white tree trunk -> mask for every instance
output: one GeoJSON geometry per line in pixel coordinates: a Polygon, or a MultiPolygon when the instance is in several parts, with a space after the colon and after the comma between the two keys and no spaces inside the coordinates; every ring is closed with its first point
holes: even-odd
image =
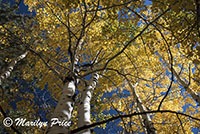
{"type": "Polygon", "coordinates": [[[200,97],[195,91],[190,88],[189,87],[180,77],[174,69],[173,68],[173,72],[179,83],[185,88],[186,92],[188,92],[192,97],[198,104],[199,106],[200,104],[200,97]]]}
{"type": "Polygon", "coordinates": [[[175,76],[178,81],[185,89],[187,93],[191,95],[191,96],[198,104],[199,106],[200,104],[200,97],[195,91],[188,87],[190,86],[186,84],[180,77],[177,73],[173,67],[172,70],[171,70],[171,66],[167,61],[166,62],[164,58],[160,56],[163,60],[166,65],[167,65],[168,69],[172,71],[173,71],[174,76],[175,76]]]}
{"type": "Polygon", "coordinates": [[[10,75],[12,71],[17,63],[18,62],[23,59],[25,58],[28,53],[29,52],[26,52],[24,53],[11,61],[10,65],[8,67],[0,76],[0,85],[2,85],[2,81],[8,78],[10,75]]]}
{"type": "MultiPolygon", "coordinates": [[[[157,133],[152,121],[149,115],[150,114],[143,114],[141,115],[142,119],[142,123],[144,131],[145,134],[155,134],[157,133]]],[[[140,112],[145,112],[147,111],[145,106],[143,105],[141,100],[139,96],[136,91],[136,85],[134,86],[128,81],[130,80],[127,80],[129,85],[132,90],[133,95],[135,102],[136,100],[137,110],[140,112]]]]}
{"type": "MultiPolygon", "coordinates": [[[[90,83],[88,85],[83,91],[80,104],[79,107],[79,112],[78,127],[83,127],[81,126],[89,125],[91,123],[90,110],[90,102],[92,95],[92,93],[97,84],[99,76],[96,72],[91,79],[90,83]]],[[[86,130],[81,131],[77,134],[89,134],[91,133],[90,129],[86,129],[86,130]]]]}
{"type": "Polygon", "coordinates": [[[48,127],[50,127],[47,133],[50,134],[68,134],[68,128],[70,124],[71,114],[73,109],[74,101],[72,97],[74,96],[75,92],[75,82],[73,80],[69,80],[69,81],[65,83],[63,90],[55,109],[49,125],[51,125],[48,127]],[[64,123],[62,124],[56,123],[55,121],[54,125],[52,119],[55,118],[60,121],[64,123]]]}

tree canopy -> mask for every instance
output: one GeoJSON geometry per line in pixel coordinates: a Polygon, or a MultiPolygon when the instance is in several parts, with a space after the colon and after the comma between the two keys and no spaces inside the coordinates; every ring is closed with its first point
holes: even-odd
{"type": "Polygon", "coordinates": [[[70,122],[68,126],[58,126],[52,127],[45,125],[38,129],[37,127],[26,127],[14,125],[10,127],[1,126],[0,132],[33,133],[103,133],[143,133],[147,134],[164,133],[198,133],[200,130],[200,54],[200,3],[196,0],[108,0],[31,0],[23,0],[24,3],[20,0],[13,7],[1,1],[0,18],[0,79],[1,97],[0,108],[2,122],[5,117],[11,117],[13,120],[18,117],[33,121],[37,119],[48,122],[54,117],[70,122]],[[22,14],[17,11],[23,3],[28,6],[29,14],[22,14]]]}

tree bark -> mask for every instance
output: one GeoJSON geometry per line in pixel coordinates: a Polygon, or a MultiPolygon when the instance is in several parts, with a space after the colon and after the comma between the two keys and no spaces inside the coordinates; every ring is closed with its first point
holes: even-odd
{"type": "Polygon", "coordinates": [[[173,71],[174,76],[175,76],[178,81],[185,89],[187,93],[191,95],[191,96],[198,104],[199,106],[200,104],[200,97],[195,91],[188,87],[190,86],[184,82],[177,73],[173,67],[172,70],[171,69],[171,65],[166,61],[164,60],[166,59],[162,58],[165,64],[167,65],[168,69],[170,69],[172,71],[173,71]]]}
{"type": "MultiPolygon", "coordinates": [[[[99,76],[96,72],[93,76],[93,77],[88,85],[83,91],[82,98],[81,96],[81,101],[79,107],[79,112],[78,127],[80,127],[91,124],[90,109],[90,103],[93,91],[97,84],[99,76]]],[[[85,129],[87,130],[83,130],[79,132],[77,133],[79,134],[89,134],[91,133],[90,129],[85,129]]]]}
{"type": "Polygon", "coordinates": [[[13,70],[15,66],[19,61],[23,59],[27,56],[28,52],[26,50],[26,52],[12,60],[10,64],[6,70],[0,75],[0,85],[2,85],[2,82],[9,77],[10,77],[10,75],[13,70]]]}
{"type": "Polygon", "coordinates": [[[57,104],[52,117],[50,121],[49,131],[48,129],[47,133],[50,134],[68,134],[69,132],[68,128],[70,124],[71,114],[73,109],[74,101],[73,97],[75,93],[75,82],[72,80],[67,80],[69,81],[65,83],[62,93],[59,99],[58,104],[57,104]],[[53,119],[55,119],[59,121],[63,122],[63,124],[57,123],[52,123],[54,122],[53,119]]]}
{"type": "MultiPolygon", "coordinates": [[[[141,115],[142,119],[142,123],[144,131],[145,134],[155,134],[157,133],[152,121],[149,115],[150,114],[143,114],[141,115]]],[[[131,84],[129,80],[127,80],[129,85],[132,90],[133,95],[135,102],[136,100],[137,110],[140,112],[145,112],[147,111],[145,106],[143,105],[141,100],[139,96],[136,91],[136,85],[134,86],[131,84]]]]}

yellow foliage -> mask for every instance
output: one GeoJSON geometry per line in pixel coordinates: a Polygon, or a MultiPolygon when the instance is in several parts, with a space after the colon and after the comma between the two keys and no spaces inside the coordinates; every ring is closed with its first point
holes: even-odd
{"type": "MultiPolygon", "coordinates": [[[[33,11],[37,14],[34,18],[37,24],[27,20],[28,25],[32,25],[31,32],[21,39],[25,43],[32,39],[37,40],[28,44],[30,49],[34,52],[27,56],[27,66],[22,69],[23,79],[29,81],[37,78],[37,83],[42,90],[48,82],[48,89],[53,97],[59,100],[59,97],[62,92],[63,82],[60,78],[65,78],[71,70],[72,66],[69,51],[70,46],[72,53],[79,57],[78,65],[81,69],[77,78],[81,80],[85,79],[85,74],[96,69],[101,76],[98,81],[98,85],[94,91],[95,99],[93,103],[97,103],[92,110],[98,114],[115,109],[126,114],[138,112],[138,108],[135,103],[138,97],[133,97],[132,91],[127,82],[128,78],[133,86],[137,83],[136,91],[145,109],[150,110],[157,110],[159,105],[169,88],[172,80],[172,69],[166,64],[173,65],[173,69],[177,72],[180,79],[196,92],[200,93],[199,82],[199,42],[200,40],[198,36],[199,32],[196,22],[195,11],[195,3],[191,0],[187,1],[165,0],[153,1],[151,6],[145,5],[143,0],[138,1],[120,0],[100,0],[99,10],[95,13],[97,6],[97,1],[93,0],[45,0],[41,1],[37,0],[23,0],[29,7],[29,11],[33,11]],[[108,97],[101,102],[101,96],[108,97]],[[79,46],[80,40],[84,40],[79,46]],[[85,67],[88,63],[94,63],[85,67]],[[169,11],[165,10],[170,7],[169,11]],[[98,61],[94,62],[95,58],[98,61]]],[[[162,103],[161,109],[184,112],[183,105],[190,105],[186,112],[189,114],[193,113],[195,117],[200,117],[193,99],[185,95],[190,93],[185,93],[184,87],[178,78],[173,74],[174,80],[168,95],[162,103]]],[[[156,129],[158,133],[178,133],[180,128],[180,122],[175,114],[167,113],[154,113],[151,117],[156,129]]],[[[130,123],[134,124],[126,130],[142,132],[141,117],[135,116],[133,117],[124,119],[125,126],[122,121],[117,125],[124,127],[130,123]]],[[[17,102],[17,107],[22,108],[27,105],[27,112],[40,109],[39,107],[31,108],[33,105],[31,101],[34,97],[34,94],[28,94],[23,97],[31,100],[17,102]]],[[[2,50],[6,47],[11,46],[7,38],[10,34],[0,25],[0,31],[5,34],[0,36],[0,42],[6,46],[0,45],[2,50]]],[[[190,120],[180,116],[187,134],[191,133],[190,120]]],[[[27,30],[22,30],[11,23],[5,26],[10,29],[13,28],[16,35],[24,33],[27,30]]],[[[18,88],[13,88],[9,90],[13,93],[18,92],[18,88]]],[[[9,63],[13,58],[6,57],[4,61],[9,63]]],[[[76,109],[72,117],[76,117],[78,113],[76,109]]],[[[105,128],[107,124],[102,124],[101,127],[105,128]]],[[[9,105],[1,101],[3,106],[9,105]]],[[[42,133],[37,129],[34,133],[42,133]]],[[[73,119],[75,125],[78,119],[73,119]]],[[[194,127],[197,124],[191,123],[194,127]]],[[[72,128],[76,128],[77,126],[72,126],[72,128]]]]}

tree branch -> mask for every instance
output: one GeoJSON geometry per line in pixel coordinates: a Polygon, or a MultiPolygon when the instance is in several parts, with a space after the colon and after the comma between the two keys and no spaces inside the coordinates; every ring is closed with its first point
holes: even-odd
{"type": "Polygon", "coordinates": [[[147,24],[145,28],[142,28],[144,29],[140,31],[134,38],[129,41],[128,42],[125,46],[124,44],[124,47],[116,54],[109,59],[108,59],[103,68],[97,69],[91,72],[88,72],[81,76],[82,77],[84,77],[94,72],[102,71],[106,69],[109,63],[118,56],[126,50],[128,46],[130,46],[132,42],[136,40],[139,36],[141,36],[148,27],[155,22],[162,16],[170,10],[170,8],[169,8],[166,10],[161,14],[157,17],[151,22],[148,24],[147,24]]]}
{"type": "Polygon", "coordinates": [[[194,120],[200,121],[200,119],[197,118],[190,115],[174,111],[170,110],[161,110],[157,111],[159,110],[153,110],[155,111],[150,111],[137,113],[135,112],[130,114],[124,115],[120,115],[112,117],[103,121],[101,121],[85,126],[75,129],[71,131],[71,134],[74,134],[82,130],[88,129],[92,127],[93,127],[106,123],[113,121],[120,118],[125,118],[134,116],[139,115],[145,114],[160,113],[171,113],[180,115],[185,116],[194,120]]]}
{"type": "Polygon", "coordinates": [[[50,70],[52,70],[63,82],[63,78],[58,71],[52,68],[44,59],[40,54],[29,48],[28,50],[39,57],[50,70]]]}

